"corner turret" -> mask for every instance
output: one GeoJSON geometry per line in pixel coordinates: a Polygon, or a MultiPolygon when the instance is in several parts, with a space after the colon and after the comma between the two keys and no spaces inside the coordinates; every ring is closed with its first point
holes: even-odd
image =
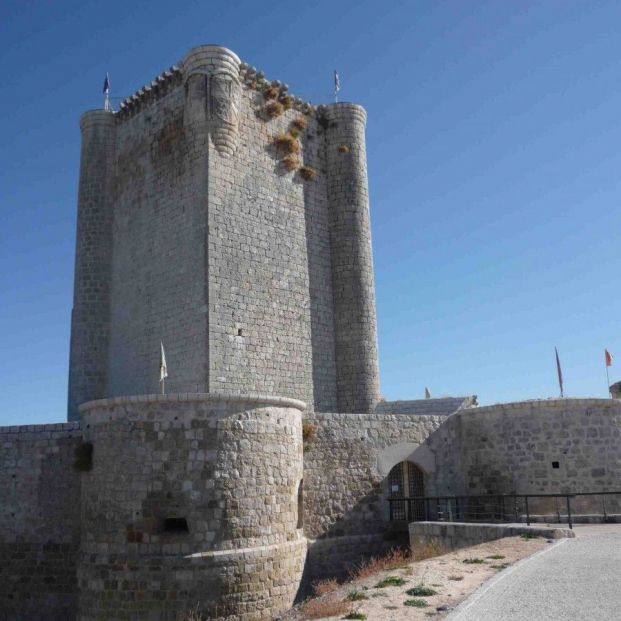
{"type": "Polygon", "coordinates": [[[115,149],[115,119],[112,111],[95,110],[84,113],[80,121],[82,138],[78,206],[78,214],[74,288],[74,302],[72,311],[68,401],[68,420],[79,420],[78,406],[84,402],[105,397],[107,388],[110,293],[110,279],[112,248],[112,208],[110,201],[113,161],[115,149]]]}
{"type": "Polygon", "coordinates": [[[318,111],[326,129],[327,188],[330,216],[330,232],[332,256],[332,274],[335,317],[338,412],[371,412],[379,401],[379,374],[375,296],[365,137],[366,112],[361,106],[348,103],[336,103],[322,108],[318,111]]]}

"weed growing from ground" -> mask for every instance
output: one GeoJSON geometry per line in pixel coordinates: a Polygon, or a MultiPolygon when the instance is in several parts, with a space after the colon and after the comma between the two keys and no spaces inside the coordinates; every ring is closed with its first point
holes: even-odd
{"type": "Polygon", "coordinates": [[[402,586],[407,582],[403,578],[395,576],[390,576],[385,578],[376,584],[374,588],[383,588],[393,586],[402,586]]]}
{"type": "Polygon", "coordinates": [[[465,564],[484,564],[485,560],[478,558],[467,558],[462,561],[465,564]]]}
{"type": "Polygon", "coordinates": [[[351,612],[344,617],[344,619],[348,619],[359,620],[363,621],[367,619],[367,617],[364,613],[358,612],[351,612]]]}
{"type": "Polygon", "coordinates": [[[437,591],[433,589],[426,587],[422,585],[418,585],[406,591],[407,595],[418,597],[426,597],[436,595],[437,591]]]}
{"type": "Polygon", "coordinates": [[[361,563],[351,572],[350,577],[353,580],[366,578],[374,575],[382,571],[398,569],[407,565],[413,560],[409,551],[395,548],[385,555],[381,557],[373,557],[368,560],[361,563]]]}
{"type": "Polygon", "coordinates": [[[506,557],[503,555],[497,554],[495,555],[491,555],[486,557],[487,559],[498,560],[504,559],[506,557]]]}
{"type": "Polygon", "coordinates": [[[404,602],[404,605],[409,607],[424,608],[428,606],[428,604],[425,600],[419,599],[409,599],[404,602]]]}
{"type": "Polygon", "coordinates": [[[357,601],[364,600],[368,599],[368,596],[364,593],[360,591],[354,590],[349,592],[346,598],[349,601],[357,601]]]}
{"type": "Polygon", "coordinates": [[[317,581],[312,584],[312,589],[315,596],[320,596],[332,592],[337,589],[339,585],[336,579],[329,579],[325,580],[317,581]]]}
{"type": "Polygon", "coordinates": [[[309,599],[299,608],[306,619],[320,619],[325,617],[338,616],[349,613],[352,605],[344,601],[313,599],[309,599]]]}

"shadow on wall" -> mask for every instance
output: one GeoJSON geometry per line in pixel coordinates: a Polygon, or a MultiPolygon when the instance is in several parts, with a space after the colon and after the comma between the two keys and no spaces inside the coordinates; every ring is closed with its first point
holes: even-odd
{"type": "Polygon", "coordinates": [[[319,146],[324,144],[319,133],[320,129],[316,123],[310,123],[302,138],[304,161],[314,166],[321,173],[312,181],[306,182],[299,180],[298,183],[303,183],[310,306],[314,410],[318,412],[328,412],[337,410],[336,372],[331,260],[329,219],[324,156],[319,146]]]}
{"type": "Polygon", "coordinates": [[[400,443],[379,449],[363,440],[350,439],[330,442],[330,466],[321,467],[322,457],[312,455],[314,447],[308,443],[305,449],[305,462],[307,466],[305,477],[305,534],[308,538],[307,559],[298,598],[309,594],[313,582],[329,578],[344,579],[361,563],[373,556],[385,554],[392,548],[409,546],[406,523],[392,524],[389,519],[389,497],[395,495],[394,471],[401,469],[400,492],[409,491],[410,483],[408,476],[417,470],[423,475],[420,484],[424,486],[431,485],[435,466],[434,456],[424,444],[400,443]],[[405,462],[413,464],[411,468],[401,466],[405,462]]]}

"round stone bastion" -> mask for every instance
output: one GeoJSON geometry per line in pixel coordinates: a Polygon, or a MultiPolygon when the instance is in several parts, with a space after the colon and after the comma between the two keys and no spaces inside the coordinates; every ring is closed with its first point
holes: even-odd
{"type": "MultiPolygon", "coordinates": [[[[461,491],[455,484],[457,490],[467,494],[549,494],[596,493],[621,491],[621,402],[615,399],[579,398],[561,398],[508,403],[461,410],[449,417],[434,440],[439,458],[445,469],[450,466],[452,479],[461,478],[466,485],[461,491]]],[[[621,497],[614,496],[605,501],[621,511],[621,497]]],[[[577,512],[586,500],[580,499],[575,502],[577,512]]],[[[601,510],[601,497],[597,501],[597,511],[601,510]]]]}
{"type": "Polygon", "coordinates": [[[306,541],[298,527],[298,489],[303,475],[302,414],[305,404],[297,400],[275,397],[212,393],[138,396],[95,401],[80,405],[85,455],[92,455],[92,466],[81,475],[81,545],[78,565],[79,599],[78,620],[176,620],[178,615],[196,609],[211,619],[270,619],[291,607],[301,580],[306,553],[306,541]]]}

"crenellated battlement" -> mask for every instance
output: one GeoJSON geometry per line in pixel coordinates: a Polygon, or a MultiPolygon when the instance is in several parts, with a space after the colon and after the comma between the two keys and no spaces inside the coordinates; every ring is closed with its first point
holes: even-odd
{"type": "Polygon", "coordinates": [[[310,103],[299,97],[290,93],[288,85],[278,80],[271,80],[266,77],[264,72],[249,64],[241,61],[235,54],[226,48],[218,46],[201,46],[191,51],[185,58],[160,74],[148,84],[139,89],[120,103],[119,109],[115,114],[117,122],[122,122],[138,112],[145,106],[151,105],[174,89],[182,86],[189,76],[200,67],[201,57],[208,50],[216,51],[219,56],[223,58],[234,56],[237,60],[237,66],[230,62],[230,68],[236,72],[242,85],[247,89],[261,91],[271,86],[277,87],[292,97],[293,109],[305,114],[314,115],[317,108],[310,103]]]}

